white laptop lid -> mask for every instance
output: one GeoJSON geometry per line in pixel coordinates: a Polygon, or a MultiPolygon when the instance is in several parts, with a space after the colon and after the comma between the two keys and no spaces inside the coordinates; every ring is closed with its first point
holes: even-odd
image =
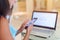
{"type": "Polygon", "coordinates": [[[34,26],[39,27],[51,29],[55,30],[56,28],[57,20],[58,12],[52,12],[40,11],[33,11],[32,18],[33,20],[33,18],[37,18],[37,20],[34,24],[34,26]]]}

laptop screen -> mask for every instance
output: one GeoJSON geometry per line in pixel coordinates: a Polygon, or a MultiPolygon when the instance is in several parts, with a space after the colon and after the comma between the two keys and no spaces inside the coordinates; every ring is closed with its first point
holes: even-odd
{"type": "Polygon", "coordinates": [[[55,29],[56,27],[56,25],[57,21],[56,23],[57,19],[57,12],[40,12],[34,11],[33,13],[33,17],[31,18],[37,18],[36,23],[35,21],[34,25],[39,27],[50,28],[55,29]]]}

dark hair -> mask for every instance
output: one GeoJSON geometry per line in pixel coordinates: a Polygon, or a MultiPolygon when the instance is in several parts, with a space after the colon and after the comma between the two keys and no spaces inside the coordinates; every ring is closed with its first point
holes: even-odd
{"type": "Polygon", "coordinates": [[[7,0],[0,0],[0,18],[2,16],[6,17],[6,16],[10,10],[10,8],[9,1],[7,0]]]}

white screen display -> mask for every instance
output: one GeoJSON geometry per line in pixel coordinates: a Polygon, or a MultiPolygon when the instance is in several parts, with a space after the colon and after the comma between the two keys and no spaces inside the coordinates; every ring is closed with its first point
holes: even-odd
{"type": "Polygon", "coordinates": [[[36,25],[47,27],[55,28],[56,17],[56,13],[48,13],[44,12],[46,13],[42,12],[34,12],[33,14],[33,18],[37,18],[36,22],[33,24],[36,25]]]}

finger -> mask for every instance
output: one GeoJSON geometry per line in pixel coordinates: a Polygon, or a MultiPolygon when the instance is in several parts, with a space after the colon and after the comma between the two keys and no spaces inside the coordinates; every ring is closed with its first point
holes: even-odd
{"type": "Polygon", "coordinates": [[[23,22],[26,23],[30,20],[28,19],[27,19],[23,22]]]}
{"type": "Polygon", "coordinates": [[[24,29],[25,29],[26,25],[29,20],[25,20],[23,24],[21,26],[19,30],[20,30],[21,33],[24,29]]]}

